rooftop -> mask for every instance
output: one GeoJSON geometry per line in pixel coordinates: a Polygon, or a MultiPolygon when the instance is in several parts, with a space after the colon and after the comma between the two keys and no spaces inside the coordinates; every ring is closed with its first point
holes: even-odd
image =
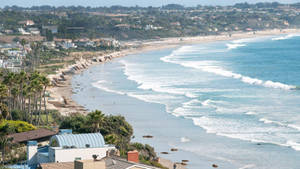
{"type": "MultiPolygon", "coordinates": [[[[106,169],[158,169],[158,168],[141,164],[130,162],[129,162],[125,159],[118,157],[115,156],[111,157],[106,157],[98,161],[88,160],[84,160],[79,162],[90,163],[98,163],[99,161],[99,167],[101,162],[105,161],[105,168],[106,169]]],[[[68,162],[64,163],[49,163],[41,164],[42,169],[74,169],[74,162],[68,162]]],[[[104,169],[104,168],[98,168],[100,169],[104,169]]]]}
{"type": "Polygon", "coordinates": [[[40,129],[34,130],[20,133],[16,133],[8,135],[8,137],[12,137],[13,138],[13,142],[17,143],[21,143],[26,142],[32,140],[38,140],[46,137],[50,137],[56,134],[57,134],[57,132],[50,130],[42,128],[40,129]]]}
{"type": "Polygon", "coordinates": [[[105,142],[103,136],[102,137],[101,133],[89,133],[87,134],[67,134],[57,135],[53,136],[50,140],[50,145],[53,147],[60,147],[69,146],[69,147],[73,146],[77,148],[87,148],[85,147],[96,148],[103,147],[105,146],[105,142]]]}

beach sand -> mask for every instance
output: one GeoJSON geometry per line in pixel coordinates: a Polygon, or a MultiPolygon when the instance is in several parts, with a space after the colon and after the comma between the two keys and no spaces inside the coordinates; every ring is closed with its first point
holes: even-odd
{"type": "MultiPolygon", "coordinates": [[[[80,112],[78,113],[86,114],[87,110],[82,106],[78,104],[72,100],[73,91],[71,81],[73,75],[78,74],[87,69],[93,65],[100,64],[112,60],[113,58],[125,56],[127,55],[140,53],[148,51],[164,49],[169,48],[174,48],[182,45],[211,42],[220,41],[234,40],[238,39],[251,38],[274,35],[285,34],[299,33],[300,30],[296,29],[288,29],[280,30],[276,29],[272,30],[258,31],[254,33],[252,32],[240,32],[232,33],[230,37],[228,34],[212,36],[183,37],[183,38],[178,37],[174,38],[168,38],[156,40],[142,41],[125,42],[125,45],[131,47],[128,49],[122,50],[118,52],[114,52],[100,55],[96,53],[88,58],[84,56],[84,53],[82,53],[81,59],[77,60],[76,64],[67,66],[65,68],[61,69],[54,75],[49,75],[49,79],[53,82],[54,85],[48,89],[50,96],[48,99],[47,104],[48,108],[57,110],[63,115],[67,115],[71,113],[80,112]]],[[[172,167],[173,163],[167,160],[162,160],[162,162],[165,166],[172,167]]]]}

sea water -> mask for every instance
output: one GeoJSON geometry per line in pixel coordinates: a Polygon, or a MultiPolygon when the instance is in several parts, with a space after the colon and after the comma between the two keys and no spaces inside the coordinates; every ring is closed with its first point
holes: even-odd
{"type": "Polygon", "coordinates": [[[158,154],[177,162],[184,159],[191,160],[186,168],[211,168],[211,165],[216,163],[222,168],[278,168],[295,169],[300,168],[300,119],[300,91],[297,86],[300,86],[300,34],[283,35],[263,37],[183,46],[177,48],[150,52],[128,56],[116,59],[111,62],[95,66],[73,78],[74,94],[73,98],[79,103],[91,110],[99,109],[109,114],[119,114],[125,116],[134,128],[136,136],[134,140],[152,145],[156,148],[157,152],[168,151],[169,155],[158,154]],[[154,140],[141,138],[143,134],[149,134],[154,136],[154,140]],[[178,148],[180,152],[170,152],[170,148],[178,148]]]}

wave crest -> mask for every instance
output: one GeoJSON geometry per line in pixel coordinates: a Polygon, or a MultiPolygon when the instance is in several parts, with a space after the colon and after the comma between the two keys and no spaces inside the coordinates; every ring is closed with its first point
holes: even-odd
{"type": "Polygon", "coordinates": [[[269,80],[265,81],[258,79],[246,76],[226,70],[216,65],[220,65],[220,63],[216,61],[207,60],[205,61],[183,61],[178,58],[177,55],[178,52],[183,53],[181,52],[186,51],[186,47],[182,47],[172,52],[172,54],[161,58],[159,59],[165,62],[177,64],[187,67],[201,70],[207,72],[226,77],[231,78],[237,79],[245,83],[247,83],[253,85],[257,85],[265,87],[272,88],[288,90],[293,90],[297,88],[297,87],[293,85],[289,85],[278,82],[274,82],[269,80]]]}

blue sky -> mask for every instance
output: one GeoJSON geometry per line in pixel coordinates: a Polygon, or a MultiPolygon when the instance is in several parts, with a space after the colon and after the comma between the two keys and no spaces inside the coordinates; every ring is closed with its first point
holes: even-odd
{"type": "MultiPolygon", "coordinates": [[[[40,5],[63,6],[77,5],[88,6],[109,6],[114,5],[133,6],[137,5],[142,6],[160,6],[168,4],[173,3],[181,4],[187,6],[195,6],[199,4],[204,5],[226,5],[238,3],[247,1],[248,3],[265,2],[274,2],[274,0],[0,0],[0,7],[3,7],[7,5],[11,6],[12,5],[16,5],[20,6],[29,7],[34,5],[38,6],[40,5]]],[[[300,0],[277,0],[278,2],[287,3],[291,3],[300,2],[300,0]]]]}

